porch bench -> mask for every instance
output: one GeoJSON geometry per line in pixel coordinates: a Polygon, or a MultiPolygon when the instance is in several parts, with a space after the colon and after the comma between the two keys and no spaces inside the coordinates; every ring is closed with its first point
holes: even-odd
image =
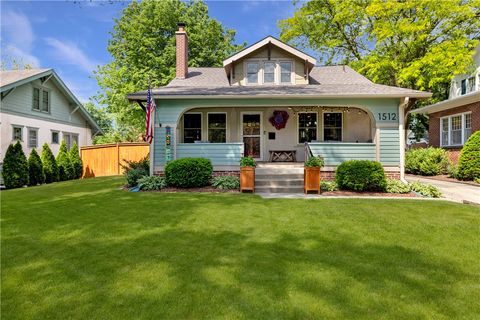
{"type": "Polygon", "coordinates": [[[296,162],[296,150],[270,150],[269,162],[296,162]]]}

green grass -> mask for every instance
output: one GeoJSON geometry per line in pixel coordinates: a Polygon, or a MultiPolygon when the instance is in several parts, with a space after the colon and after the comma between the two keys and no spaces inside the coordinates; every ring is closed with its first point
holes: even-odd
{"type": "Polygon", "coordinates": [[[265,200],[249,194],[190,194],[130,193],[120,190],[121,177],[75,181],[1,192],[1,310],[3,319],[263,319],[475,319],[480,315],[480,208],[440,201],[331,199],[317,200],[265,200]]]}

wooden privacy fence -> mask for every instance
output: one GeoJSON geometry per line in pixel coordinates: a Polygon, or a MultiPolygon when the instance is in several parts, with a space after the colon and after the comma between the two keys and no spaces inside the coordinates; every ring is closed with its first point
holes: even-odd
{"type": "Polygon", "coordinates": [[[123,173],[123,169],[121,165],[125,164],[124,160],[137,161],[149,155],[149,143],[118,143],[116,144],[110,144],[86,146],[80,148],[80,152],[83,163],[83,178],[97,177],[102,176],[119,175],[123,173]]]}

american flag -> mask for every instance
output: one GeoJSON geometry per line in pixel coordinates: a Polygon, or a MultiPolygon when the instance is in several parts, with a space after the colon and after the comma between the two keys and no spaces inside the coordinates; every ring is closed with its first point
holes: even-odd
{"type": "Polygon", "coordinates": [[[153,118],[153,112],[155,108],[156,107],[153,98],[152,100],[151,90],[149,86],[147,96],[146,117],[146,131],[145,138],[147,142],[151,144],[153,139],[153,121],[152,116],[153,118]]]}

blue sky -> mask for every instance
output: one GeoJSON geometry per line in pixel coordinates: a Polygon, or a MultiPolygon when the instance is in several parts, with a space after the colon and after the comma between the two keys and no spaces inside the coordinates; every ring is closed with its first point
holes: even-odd
{"type": "MultiPolygon", "coordinates": [[[[41,68],[54,68],[78,98],[85,102],[99,90],[96,80],[92,78],[92,71],[99,65],[107,63],[112,60],[106,48],[114,23],[113,19],[120,16],[122,10],[129,2],[112,3],[97,1],[88,1],[84,2],[71,0],[49,1],[5,1],[0,2],[1,16],[1,51],[2,61],[8,61],[14,58],[41,68]]],[[[251,44],[268,35],[278,36],[277,21],[291,16],[298,5],[294,6],[291,1],[207,1],[210,16],[218,20],[225,26],[237,31],[236,42],[251,44]]]]}

